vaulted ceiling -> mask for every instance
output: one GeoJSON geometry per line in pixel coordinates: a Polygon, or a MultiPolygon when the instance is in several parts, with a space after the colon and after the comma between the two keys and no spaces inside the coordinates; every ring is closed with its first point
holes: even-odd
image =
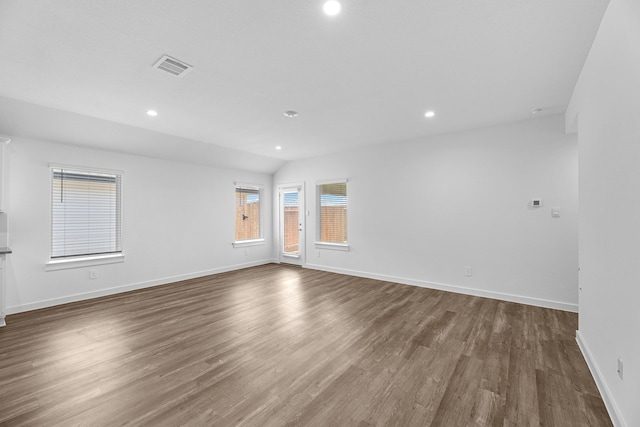
{"type": "Polygon", "coordinates": [[[539,115],[563,113],[608,2],[604,0],[342,0],[342,13],[329,17],[322,12],[322,0],[243,1],[231,0],[1,0],[0,5],[0,133],[22,135],[160,157],[180,157],[190,161],[273,172],[282,162],[375,144],[398,141],[528,119],[533,109],[542,109],[539,115]],[[194,67],[180,78],[151,66],[165,53],[194,67]],[[297,111],[297,118],[284,117],[286,110],[297,111]],[[156,118],[145,114],[149,108],[159,112],[156,118]],[[423,115],[429,109],[436,113],[431,119],[423,115]]]}

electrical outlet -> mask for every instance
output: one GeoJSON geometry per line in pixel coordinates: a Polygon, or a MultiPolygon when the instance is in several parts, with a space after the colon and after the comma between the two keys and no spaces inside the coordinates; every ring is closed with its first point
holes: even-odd
{"type": "Polygon", "coordinates": [[[618,366],[617,373],[621,380],[623,379],[623,362],[619,357],[617,361],[618,366]]]}
{"type": "Polygon", "coordinates": [[[321,255],[321,253],[318,249],[317,253],[317,257],[320,257],[321,255]]]}
{"type": "Polygon", "coordinates": [[[97,279],[97,271],[95,270],[89,270],[89,279],[97,279]]]}
{"type": "Polygon", "coordinates": [[[468,276],[472,276],[472,267],[470,266],[466,266],[465,269],[465,275],[468,276]]]}

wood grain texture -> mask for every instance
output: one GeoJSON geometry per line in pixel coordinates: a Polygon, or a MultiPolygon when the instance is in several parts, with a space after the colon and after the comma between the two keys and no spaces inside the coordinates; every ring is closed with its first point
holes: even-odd
{"type": "Polygon", "coordinates": [[[575,341],[576,314],[489,299],[273,264],[10,316],[7,327],[0,330],[0,425],[50,426],[174,425],[265,426],[608,426],[612,424],[575,341]]]}

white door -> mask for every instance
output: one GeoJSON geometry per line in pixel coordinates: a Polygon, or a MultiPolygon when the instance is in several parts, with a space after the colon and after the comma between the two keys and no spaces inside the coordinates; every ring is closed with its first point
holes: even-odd
{"type": "Polygon", "coordinates": [[[304,183],[281,186],[279,188],[279,218],[280,222],[279,245],[279,258],[280,262],[300,265],[304,265],[304,221],[305,217],[304,192],[304,183]]]}

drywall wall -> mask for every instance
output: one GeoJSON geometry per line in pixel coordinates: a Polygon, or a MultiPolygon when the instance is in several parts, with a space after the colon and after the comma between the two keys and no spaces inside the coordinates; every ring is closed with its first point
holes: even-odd
{"type": "Polygon", "coordinates": [[[9,171],[8,194],[8,225],[10,245],[14,253],[7,257],[7,286],[6,305],[10,313],[202,275],[271,261],[272,246],[267,244],[245,248],[233,248],[235,221],[235,181],[265,185],[265,239],[271,241],[271,175],[222,169],[40,141],[15,138],[8,148],[9,171]],[[100,168],[123,171],[123,250],[126,262],[90,267],[97,272],[97,279],[89,279],[89,267],[53,271],[43,270],[50,254],[50,174],[49,163],[100,168]]]}
{"type": "Polygon", "coordinates": [[[580,285],[580,310],[578,339],[611,414],[617,425],[640,426],[640,311],[637,304],[640,298],[640,135],[640,3],[636,0],[612,0],[609,6],[577,84],[567,114],[567,125],[578,130],[579,146],[580,228],[579,243],[580,285]],[[623,361],[623,379],[617,375],[618,358],[623,361]]]}
{"type": "Polygon", "coordinates": [[[565,135],[563,116],[554,116],[513,124],[401,143],[388,144],[336,155],[286,163],[274,176],[274,187],[291,182],[305,181],[307,208],[310,212],[306,225],[306,267],[316,268],[480,295],[575,311],[577,306],[577,137],[565,135]],[[348,229],[350,252],[314,248],[316,233],[316,182],[320,180],[348,178],[348,229]],[[528,205],[532,198],[543,199],[543,207],[532,210],[528,205]],[[560,218],[551,218],[551,207],[560,207],[560,218]],[[472,277],[465,276],[465,266],[472,266],[472,277]]]}

